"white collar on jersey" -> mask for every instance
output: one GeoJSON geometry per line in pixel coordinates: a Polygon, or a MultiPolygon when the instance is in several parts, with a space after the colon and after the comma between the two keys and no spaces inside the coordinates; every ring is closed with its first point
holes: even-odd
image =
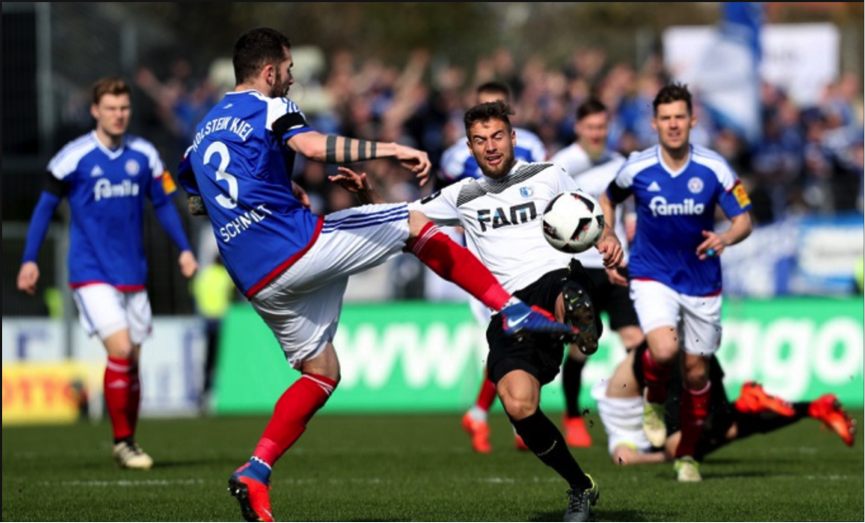
{"type": "Polygon", "coordinates": [[[661,145],[657,145],[656,153],[657,155],[658,161],[662,168],[667,172],[674,178],[680,175],[687,170],[690,164],[693,153],[693,145],[689,145],[688,159],[684,164],[678,171],[674,171],[671,169],[664,163],[662,154],[661,153],[661,145]]]}
{"type": "Polygon", "coordinates": [[[127,145],[127,137],[124,133],[121,144],[116,150],[112,150],[105,146],[98,138],[94,129],[90,134],[92,139],[98,148],[107,156],[112,160],[117,159],[121,155],[122,155],[127,145]]]}

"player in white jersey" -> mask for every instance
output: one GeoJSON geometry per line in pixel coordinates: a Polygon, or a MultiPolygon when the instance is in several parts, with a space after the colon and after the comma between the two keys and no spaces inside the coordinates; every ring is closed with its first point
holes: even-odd
{"type": "MultiPolygon", "coordinates": [[[[818,420],[838,435],[847,446],[853,446],[855,439],[855,430],[852,418],[846,413],[835,395],[828,392],[815,400],[790,403],[769,394],[756,382],[747,382],[742,385],[739,396],[734,402],[729,401],[723,385],[724,373],[716,357],[712,356],[709,363],[710,378],[715,383],[705,429],[694,449],[698,458],[734,441],[759,433],[769,433],[806,418],[818,420]]],[[[642,354],[647,348],[644,343],[619,363],[609,378],[600,380],[592,387],[592,396],[596,400],[598,412],[608,437],[608,452],[614,463],[621,465],[649,464],[672,461],[680,438],[678,410],[672,404],[681,392],[683,386],[678,367],[674,368],[674,375],[669,384],[667,422],[669,432],[661,447],[653,447],[642,429],[642,354]]]]}
{"type": "Polygon", "coordinates": [[[708,412],[711,386],[708,371],[709,358],[719,348],[721,335],[721,267],[719,257],[727,247],[745,239],[751,233],[750,200],[735,174],[722,157],[704,148],[689,144],[689,134],[695,123],[690,94],[685,86],[671,83],[660,90],[653,102],[654,112],[652,125],[658,134],[659,145],[631,155],[600,200],[606,218],[612,221],[616,204],[633,194],[637,211],[637,230],[632,246],[629,267],[631,295],[650,349],[643,356],[643,373],[646,384],[644,430],[652,445],[661,446],[665,440],[664,411],[668,382],[680,348],[686,352],[683,359],[685,384],[679,405],[683,433],[676,451],[675,469],[679,481],[700,481],[699,465],[695,458],[695,448],[708,412]],[[714,232],[716,206],[720,206],[732,223],[725,232],[714,232]]]}
{"type": "MultiPolygon", "coordinates": [[[[562,168],[549,163],[527,163],[515,159],[514,152],[515,135],[509,121],[510,107],[501,100],[472,107],[464,117],[469,146],[483,173],[483,178],[463,180],[409,206],[420,211],[438,224],[464,227],[469,248],[510,292],[527,302],[555,312],[558,321],[566,321],[580,329],[579,344],[583,347],[596,347],[601,326],[585,288],[587,281],[581,265],[568,254],[553,249],[542,236],[541,216],[548,203],[563,192],[578,188],[562,168]]],[[[494,383],[507,415],[526,445],[541,461],[555,470],[570,486],[568,507],[564,521],[586,521],[598,495],[598,485],[577,465],[559,429],[539,409],[540,389],[557,375],[564,355],[564,346],[559,340],[541,336],[527,336],[522,339],[506,337],[503,331],[509,321],[494,313],[487,329],[487,338],[490,348],[487,360],[488,377],[494,383]]],[[[597,247],[608,267],[617,267],[622,257],[621,245],[610,226],[605,228],[597,247]]],[[[337,179],[351,190],[361,189],[363,202],[375,199],[367,187],[356,183],[361,176],[345,169],[337,179]]]]}
{"type": "MultiPolygon", "coordinates": [[[[550,161],[564,168],[582,190],[599,199],[625,161],[624,157],[607,147],[609,114],[603,103],[591,97],[577,107],[575,129],[577,141],[555,154],[550,161]]],[[[627,290],[627,242],[623,240],[623,266],[609,271],[605,268],[601,257],[594,249],[575,255],[585,268],[592,284],[590,295],[597,311],[606,311],[609,317],[610,328],[618,333],[624,347],[629,350],[638,346],[644,339],[634,307],[627,290]]],[[[582,385],[582,373],[587,357],[583,351],[571,349],[566,357],[562,369],[562,380],[566,411],[563,422],[566,440],[572,447],[587,447],[591,445],[591,437],[586,427],[579,404],[579,398],[582,385]]],[[[619,238],[627,239],[623,214],[624,206],[619,206],[616,213],[614,229],[619,238]]]]}
{"type": "MultiPolygon", "coordinates": [[[[488,380],[485,371],[475,403],[462,417],[463,430],[470,435],[474,451],[481,453],[488,453],[492,450],[489,440],[488,412],[496,399],[495,385],[488,380]]],[[[480,179],[483,175],[476,159],[463,140],[458,140],[443,153],[440,177],[442,184],[446,186],[464,179],[480,179]]],[[[546,158],[545,147],[539,137],[527,129],[514,127],[516,138],[514,153],[516,159],[528,162],[543,162],[546,158]]],[[[511,88],[505,83],[493,81],[482,84],[476,90],[476,104],[498,101],[511,104],[511,88]]],[[[481,325],[486,326],[490,318],[489,308],[464,293],[459,293],[468,300],[474,317],[481,325]]],[[[425,283],[427,288],[442,291],[442,280],[427,270],[425,283]]],[[[460,227],[444,229],[464,241],[464,236],[460,227]]],[[[515,445],[517,449],[528,450],[519,435],[515,434],[515,445]]]]}
{"type": "Polygon", "coordinates": [[[220,255],[230,275],[277,338],[289,364],[303,374],[282,394],[250,460],[229,477],[229,492],[239,501],[243,517],[251,521],[273,521],[268,490],[272,465],[297,441],[316,412],[325,404],[340,380],[340,365],[333,343],[349,276],[378,265],[408,250],[446,279],[451,280],[506,318],[507,335],[543,332],[558,339],[574,339],[575,329],[552,319],[552,314],[514,298],[470,252],[439,232],[421,212],[409,210],[406,204],[362,206],[319,217],[311,213],[306,195],[290,178],[296,153],[319,162],[347,163],[377,158],[395,158],[425,178],[430,166],[426,153],[402,145],[323,135],[310,128],[298,106],[286,97],[293,82],[291,44],[286,35],[262,26],[243,33],[234,45],[235,86],[196,127],[196,138],[185,156],[179,177],[196,212],[206,214],[218,239],[220,255]]]}
{"type": "Polygon", "coordinates": [[[104,396],[114,435],[113,455],[121,468],[148,469],[154,461],[137,444],[134,438],[141,397],[138,367],[141,345],[151,332],[151,310],[146,290],[147,268],[143,239],[144,201],[149,199],[161,224],[181,252],[178,262],[185,277],[192,277],[197,267],[177,212],[169,196],[176,188],[151,142],[126,133],[131,112],[130,89],[126,82],[117,78],[103,78],[93,83],[91,113],[96,122],[95,130],[69,143],[49,162],[47,183],[33,214],[17,283],[19,289],[33,295],[39,276],[37,255],[53,214],[62,197],[67,197],[71,214],[69,264],[69,283],[73,290],[81,324],[89,335],[99,335],[107,353],[107,364],[104,376],[104,396]]]}

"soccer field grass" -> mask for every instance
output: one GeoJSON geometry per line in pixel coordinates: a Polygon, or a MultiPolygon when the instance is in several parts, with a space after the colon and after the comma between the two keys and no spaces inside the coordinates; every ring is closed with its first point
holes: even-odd
{"type": "MultiPolygon", "coordinates": [[[[513,449],[512,429],[502,414],[491,417],[493,454],[473,454],[458,415],[316,416],[304,436],[275,467],[271,495],[276,520],[308,521],[561,521],[567,502],[565,483],[533,455],[513,449]]],[[[117,470],[110,455],[109,424],[2,429],[2,520],[79,521],[241,521],[240,510],[225,488],[229,474],[248,458],[266,423],[266,418],[210,418],[183,420],[142,420],[138,440],[157,462],[151,471],[117,470]]],[[[677,484],[670,464],[619,468],[608,459],[600,422],[592,415],[595,446],[571,451],[600,485],[601,497],[593,516],[600,521],[862,521],[865,508],[863,497],[863,448],[860,440],[851,449],[813,420],[805,420],[769,435],[753,437],[731,445],[708,457],[701,469],[705,480],[698,484],[677,484]]],[[[861,421],[862,411],[850,413],[861,421]]]]}

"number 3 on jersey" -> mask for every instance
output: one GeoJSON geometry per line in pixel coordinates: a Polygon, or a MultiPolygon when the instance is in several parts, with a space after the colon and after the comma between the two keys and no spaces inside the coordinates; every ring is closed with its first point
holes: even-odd
{"type": "Polygon", "coordinates": [[[230,162],[230,156],[228,147],[223,142],[214,142],[206,149],[203,161],[209,165],[211,157],[215,154],[219,154],[219,165],[216,171],[216,177],[217,181],[224,180],[228,183],[228,190],[230,198],[227,198],[223,195],[216,196],[216,201],[223,207],[227,209],[233,209],[237,206],[238,192],[238,186],[236,177],[225,170],[230,162]]]}

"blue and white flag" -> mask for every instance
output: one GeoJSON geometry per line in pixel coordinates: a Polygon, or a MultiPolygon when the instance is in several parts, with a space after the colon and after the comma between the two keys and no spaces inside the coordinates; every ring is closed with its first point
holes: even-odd
{"type": "Polygon", "coordinates": [[[708,49],[700,61],[695,88],[703,105],[710,113],[716,125],[730,128],[752,144],[761,136],[760,77],[759,69],[761,54],[760,36],[764,7],[762,2],[724,2],[722,6],[722,18],[715,41],[708,49]]]}

